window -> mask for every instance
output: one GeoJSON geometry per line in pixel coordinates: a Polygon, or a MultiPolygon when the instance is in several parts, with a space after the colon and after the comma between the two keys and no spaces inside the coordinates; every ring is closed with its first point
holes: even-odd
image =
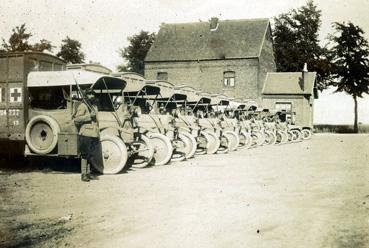
{"type": "Polygon", "coordinates": [[[39,66],[39,71],[51,71],[52,69],[52,63],[47,61],[40,61],[39,66]]]}
{"type": "Polygon", "coordinates": [[[29,88],[30,98],[30,104],[33,108],[50,109],[66,109],[67,107],[67,101],[69,98],[69,87],[64,87],[58,86],[56,87],[39,87],[29,88]]]}
{"type": "Polygon", "coordinates": [[[235,87],[235,72],[233,71],[227,71],[225,72],[224,73],[224,86],[227,87],[235,87]]]}
{"type": "Polygon", "coordinates": [[[276,102],[275,107],[277,111],[281,111],[283,110],[287,112],[292,112],[292,103],[290,102],[276,102]]]}
{"type": "Polygon", "coordinates": [[[286,113],[280,117],[282,121],[288,121],[293,123],[295,122],[291,119],[293,118],[292,111],[292,103],[290,102],[276,102],[275,107],[277,111],[285,111],[286,113]]]}
{"type": "Polygon", "coordinates": [[[157,80],[162,80],[167,81],[168,79],[168,73],[166,72],[157,72],[157,80]]]}

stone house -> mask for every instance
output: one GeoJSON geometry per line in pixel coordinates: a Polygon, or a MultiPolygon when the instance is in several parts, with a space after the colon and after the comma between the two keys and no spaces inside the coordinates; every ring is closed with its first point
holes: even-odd
{"type": "Polygon", "coordinates": [[[288,112],[295,112],[295,123],[298,125],[312,128],[313,126],[314,99],[318,98],[318,92],[314,86],[316,79],[316,72],[307,72],[306,69],[302,72],[272,72],[267,74],[262,94],[262,104],[264,108],[280,110],[285,110],[288,112]]]}
{"type": "Polygon", "coordinates": [[[273,43],[269,19],[247,19],[218,21],[218,18],[213,18],[208,22],[169,24],[162,24],[156,38],[145,59],[145,78],[151,80],[166,80],[177,85],[188,85],[206,92],[224,94],[230,97],[261,100],[261,94],[267,73],[276,71],[273,49],[273,43]]]}

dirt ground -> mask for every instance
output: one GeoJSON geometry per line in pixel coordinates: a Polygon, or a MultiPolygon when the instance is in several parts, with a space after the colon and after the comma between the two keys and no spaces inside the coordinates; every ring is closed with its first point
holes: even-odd
{"type": "Polygon", "coordinates": [[[175,247],[269,247],[356,247],[369,247],[369,135],[332,135],[315,135],[311,141],[280,146],[267,146],[249,150],[241,150],[229,154],[199,156],[195,159],[170,165],[129,171],[123,174],[111,176],[103,176],[89,183],[81,183],[79,172],[41,166],[31,170],[15,170],[1,169],[0,180],[0,246],[9,247],[175,247]]]}

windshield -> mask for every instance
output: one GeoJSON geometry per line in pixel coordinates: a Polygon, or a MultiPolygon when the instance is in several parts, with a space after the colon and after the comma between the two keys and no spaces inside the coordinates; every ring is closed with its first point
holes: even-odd
{"type": "Polygon", "coordinates": [[[101,93],[97,93],[96,96],[97,103],[96,101],[96,103],[99,111],[113,112],[114,111],[119,108],[119,107],[121,104],[121,96],[118,94],[101,93]]]}

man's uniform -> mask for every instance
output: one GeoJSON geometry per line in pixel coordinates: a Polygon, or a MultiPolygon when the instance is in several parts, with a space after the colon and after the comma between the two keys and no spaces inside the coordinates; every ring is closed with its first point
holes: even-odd
{"type": "Polygon", "coordinates": [[[81,102],[78,107],[76,113],[72,116],[75,124],[79,130],[79,144],[81,156],[81,176],[83,181],[88,181],[90,172],[90,165],[92,162],[93,156],[96,152],[99,145],[99,131],[97,119],[97,107],[93,105],[88,106],[85,102],[81,102]]]}

